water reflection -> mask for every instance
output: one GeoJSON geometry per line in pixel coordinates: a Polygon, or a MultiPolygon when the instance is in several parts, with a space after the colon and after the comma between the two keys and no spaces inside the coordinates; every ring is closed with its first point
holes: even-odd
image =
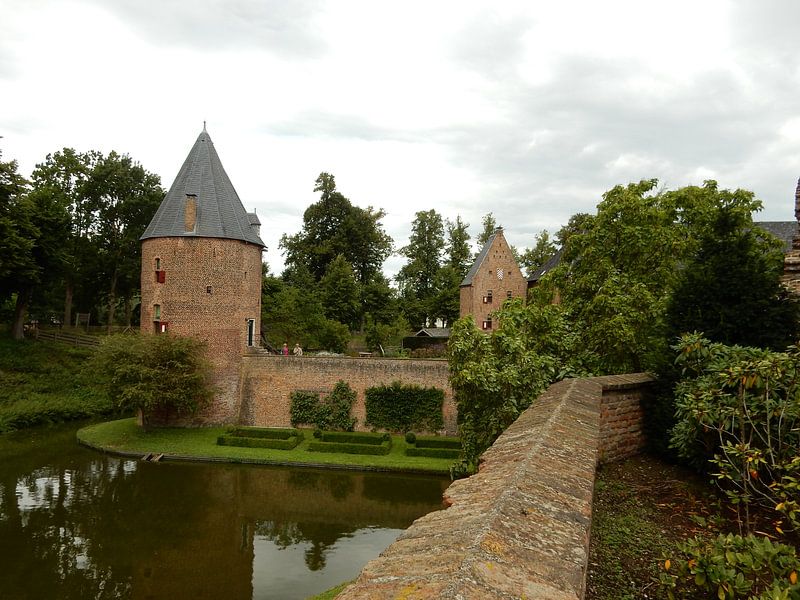
{"type": "Polygon", "coordinates": [[[144,463],[105,456],[74,445],[74,430],[61,430],[0,439],[0,598],[303,598],[354,576],[367,560],[377,555],[414,519],[441,506],[441,496],[447,482],[441,478],[219,465],[144,463]]]}

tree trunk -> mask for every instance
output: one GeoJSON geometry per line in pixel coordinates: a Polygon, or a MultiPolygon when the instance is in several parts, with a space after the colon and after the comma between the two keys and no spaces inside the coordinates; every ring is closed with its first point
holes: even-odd
{"type": "Polygon", "coordinates": [[[72,281],[68,279],[65,283],[65,290],[64,313],[62,324],[68,327],[71,325],[71,311],[72,307],[74,286],[72,281]]]}
{"type": "Polygon", "coordinates": [[[30,290],[23,290],[18,293],[16,301],[14,317],[11,333],[13,339],[18,340],[24,339],[24,324],[30,300],[31,293],[30,290]]]}
{"type": "Polygon", "coordinates": [[[116,302],[116,298],[117,270],[115,267],[112,275],[109,293],[109,300],[107,322],[107,331],[110,335],[113,326],[116,302]]]}

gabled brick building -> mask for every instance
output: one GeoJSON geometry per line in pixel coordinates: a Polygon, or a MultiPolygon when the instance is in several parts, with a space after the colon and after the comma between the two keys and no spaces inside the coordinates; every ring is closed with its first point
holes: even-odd
{"type": "Polygon", "coordinates": [[[259,232],[260,223],[256,215],[246,211],[222,165],[205,127],[200,134],[154,217],[142,236],[141,307],[141,333],[172,333],[199,338],[206,342],[208,359],[212,362],[217,390],[214,404],[197,419],[203,423],[235,422],[238,418],[239,400],[239,377],[242,355],[259,344],[261,304],[261,256],[264,245],[259,232]]]}
{"type": "Polygon", "coordinates": [[[503,234],[502,228],[497,228],[494,234],[487,240],[460,286],[460,317],[472,314],[479,329],[490,331],[497,326],[496,320],[493,320],[492,313],[498,309],[507,298],[526,298],[527,282],[521,271],[512,251],[503,234]]]}

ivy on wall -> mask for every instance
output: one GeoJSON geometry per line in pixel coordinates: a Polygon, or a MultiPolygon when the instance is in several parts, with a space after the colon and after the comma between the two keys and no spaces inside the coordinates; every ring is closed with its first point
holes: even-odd
{"type": "Polygon", "coordinates": [[[409,431],[437,431],[443,428],[442,406],[444,399],[444,391],[438,388],[413,385],[404,385],[397,380],[390,385],[376,386],[366,390],[366,425],[398,432],[409,431]]]}
{"type": "Polygon", "coordinates": [[[313,425],[320,429],[327,430],[333,430],[352,431],[357,420],[350,414],[357,393],[345,382],[341,380],[336,383],[332,392],[323,398],[316,392],[298,390],[291,393],[291,406],[290,410],[291,422],[293,426],[306,425],[313,425]]]}

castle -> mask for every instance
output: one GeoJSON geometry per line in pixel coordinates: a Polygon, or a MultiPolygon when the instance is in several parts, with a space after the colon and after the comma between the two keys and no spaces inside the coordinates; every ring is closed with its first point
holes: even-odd
{"type": "Polygon", "coordinates": [[[204,127],[178,173],[176,178],[142,237],[141,296],[141,333],[171,333],[194,336],[207,344],[207,356],[213,366],[216,401],[202,417],[204,422],[237,422],[239,408],[239,373],[242,354],[259,345],[261,306],[262,252],[265,246],[259,234],[260,223],[256,215],[246,211],[222,165],[209,135],[204,127]]]}

